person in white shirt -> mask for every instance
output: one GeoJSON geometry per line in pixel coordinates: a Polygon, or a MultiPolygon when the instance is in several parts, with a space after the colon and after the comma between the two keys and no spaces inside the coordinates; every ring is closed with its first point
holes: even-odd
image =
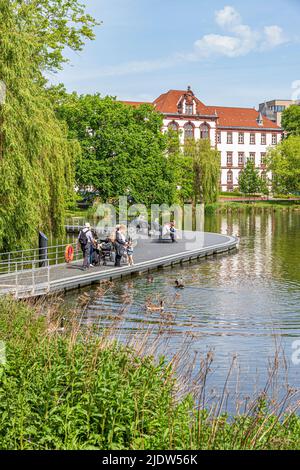
{"type": "Polygon", "coordinates": [[[91,266],[90,262],[90,258],[91,248],[92,247],[94,243],[94,239],[93,235],[91,231],[91,227],[89,223],[85,223],[85,224],[84,228],[80,231],[78,238],[78,244],[80,245],[83,255],[83,270],[89,269],[90,265],[91,266]]]}

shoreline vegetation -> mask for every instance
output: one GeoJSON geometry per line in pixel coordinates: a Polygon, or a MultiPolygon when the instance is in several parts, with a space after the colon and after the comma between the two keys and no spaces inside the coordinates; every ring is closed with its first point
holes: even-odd
{"type": "MultiPolygon", "coordinates": [[[[235,201],[226,200],[227,197],[221,196],[217,203],[205,204],[205,214],[208,215],[232,213],[241,213],[243,212],[250,213],[254,211],[259,213],[260,212],[294,211],[300,211],[300,199],[296,200],[291,200],[287,198],[286,200],[256,200],[250,199],[249,201],[242,199],[238,202],[238,196],[235,201]]],[[[68,210],[66,213],[66,219],[69,220],[73,218],[95,218],[95,208],[92,206],[86,209],[77,208],[68,210]]],[[[234,198],[236,197],[232,196],[230,197],[234,198]]]]}
{"type": "MultiPolygon", "coordinates": [[[[280,362],[276,356],[263,391],[241,405],[242,412],[230,417],[226,412],[227,392],[230,371],[219,400],[208,406],[206,385],[213,361],[212,353],[206,353],[195,381],[189,376],[195,364],[190,364],[190,372],[186,372],[186,367],[179,367],[184,354],[174,356],[170,362],[163,358],[154,357],[154,353],[161,339],[157,333],[155,338],[151,337],[151,349],[147,348],[145,337],[138,334],[133,335],[125,341],[119,343],[122,310],[110,329],[82,324],[78,320],[89,304],[90,296],[84,293],[80,298],[78,308],[71,312],[64,311],[58,298],[48,302],[40,302],[35,305],[7,298],[0,298],[0,336],[6,347],[6,363],[0,366],[0,448],[17,450],[126,449],[176,450],[181,449],[300,449],[300,418],[296,415],[299,405],[297,401],[297,391],[287,387],[285,395],[277,402],[269,398],[280,362]]],[[[97,289],[97,296],[106,295],[105,283],[97,289]]]]}

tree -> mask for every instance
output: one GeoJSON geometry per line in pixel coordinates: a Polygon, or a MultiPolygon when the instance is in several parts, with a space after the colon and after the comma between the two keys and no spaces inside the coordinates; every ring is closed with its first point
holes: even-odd
{"type": "Polygon", "coordinates": [[[57,115],[68,124],[70,131],[70,137],[78,139],[82,149],[82,157],[77,161],[76,172],[76,183],[82,189],[91,187],[101,195],[102,200],[116,200],[119,196],[128,194],[137,203],[143,203],[149,206],[152,203],[163,203],[170,204],[174,202],[176,187],[174,177],[170,163],[166,156],[167,144],[167,137],[161,133],[162,117],[151,105],[142,105],[136,108],[123,104],[110,97],[101,98],[100,94],[79,96],[75,93],[69,95],[62,88],[50,91],[57,103],[57,115]]]}
{"type": "Polygon", "coordinates": [[[211,147],[211,143],[209,139],[201,139],[197,141],[193,139],[189,139],[185,144],[184,152],[186,157],[190,159],[190,164],[192,165],[193,173],[193,195],[194,203],[203,202],[208,204],[216,201],[218,196],[220,183],[220,152],[211,147]]]}
{"type": "MultiPolygon", "coordinates": [[[[2,155],[0,162],[0,246],[3,251],[31,246],[37,240],[37,229],[47,230],[57,236],[63,233],[65,203],[72,197],[74,176],[74,162],[80,153],[78,142],[68,139],[67,126],[56,118],[51,102],[44,87],[45,80],[41,72],[47,68],[58,69],[63,60],[62,49],[67,45],[75,49],[81,47],[81,38],[86,37],[84,24],[82,26],[84,30],[76,32],[67,17],[63,18],[68,3],[70,12],[77,5],[77,1],[18,1],[2,0],[0,6],[0,22],[1,26],[0,47],[0,78],[6,85],[6,101],[0,108],[2,155]]],[[[80,24],[79,14],[76,23],[80,24]]]]}
{"type": "Polygon", "coordinates": [[[300,191],[300,136],[290,136],[289,138],[284,140],[274,148],[269,151],[268,158],[268,166],[270,171],[272,171],[272,181],[273,191],[277,193],[287,194],[290,193],[295,193],[300,191]]]}
{"type": "Polygon", "coordinates": [[[298,105],[292,105],[285,110],[282,115],[282,126],[286,132],[290,135],[300,135],[300,106],[298,105]]]}
{"type": "Polygon", "coordinates": [[[259,170],[255,168],[255,164],[252,160],[248,160],[245,167],[242,171],[240,175],[238,180],[239,186],[240,191],[244,194],[253,194],[257,193],[266,192],[267,188],[266,182],[260,175],[259,170]]]}

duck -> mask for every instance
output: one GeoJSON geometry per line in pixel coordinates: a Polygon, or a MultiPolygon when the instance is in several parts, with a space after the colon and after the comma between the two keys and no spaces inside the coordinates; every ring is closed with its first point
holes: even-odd
{"type": "Polygon", "coordinates": [[[176,279],[175,283],[175,287],[178,288],[182,289],[186,287],[185,286],[182,279],[176,279]]]}
{"type": "Polygon", "coordinates": [[[164,302],[165,301],[161,300],[159,305],[154,304],[150,303],[149,303],[146,305],[146,309],[149,311],[164,311],[164,302]]]}

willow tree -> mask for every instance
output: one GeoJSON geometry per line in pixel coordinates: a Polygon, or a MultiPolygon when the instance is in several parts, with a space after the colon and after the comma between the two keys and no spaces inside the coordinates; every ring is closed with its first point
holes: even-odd
{"type": "Polygon", "coordinates": [[[24,1],[0,0],[0,22],[1,26],[0,45],[0,80],[6,84],[6,100],[0,107],[1,138],[2,146],[0,161],[0,248],[6,250],[26,247],[35,242],[38,228],[59,236],[62,232],[65,206],[73,191],[74,171],[74,159],[80,154],[80,148],[77,142],[68,139],[68,133],[65,125],[57,120],[50,101],[47,96],[43,72],[48,69],[57,70],[63,62],[62,50],[67,45],[76,50],[82,48],[82,37],[91,37],[91,20],[83,16],[82,8],[77,1],[51,0],[31,0],[24,1]],[[68,28],[69,18],[72,23],[68,28]]]}
{"type": "Polygon", "coordinates": [[[212,203],[216,201],[218,196],[220,183],[220,152],[211,147],[210,139],[201,139],[196,141],[193,139],[188,139],[185,144],[184,151],[185,155],[191,159],[191,164],[193,168],[193,183],[194,203],[212,203]]]}

